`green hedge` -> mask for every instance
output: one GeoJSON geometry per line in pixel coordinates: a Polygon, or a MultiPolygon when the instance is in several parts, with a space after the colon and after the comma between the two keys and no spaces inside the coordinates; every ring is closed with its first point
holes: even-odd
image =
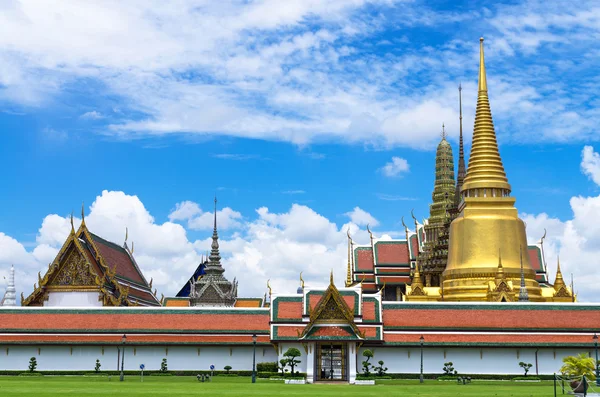
{"type": "Polygon", "coordinates": [[[356,378],[358,380],[390,380],[393,378],[390,376],[385,375],[383,376],[371,375],[367,376],[358,374],[356,378]]]}
{"type": "Polygon", "coordinates": [[[256,368],[257,372],[277,372],[278,370],[278,363],[276,362],[262,362],[256,364],[256,368]]]}
{"type": "MultiPolygon", "coordinates": [[[[472,380],[478,379],[481,380],[511,380],[515,378],[515,374],[459,374],[448,377],[442,374],[433,374],[429,373],[427,374],[423,374],[424,379],[434,380],[439,379],[444,380],[442,379],[448,378],[446,379],[456,380],[457,377],[471,377],[472,380]]],[[[420,375],[419,373],[388,373],[385,375],[395,379],[419,379],[420,375]]],[[[526,378],[531,380],[534,376],[542,380],[552,380],[554,375],[533,375],[526,378]]]]}
{"type": "Polygon", "coordinates": [[[264,371],[266,372],[257,372],[257,377],[260,378],[269,378],[277,376],[282,376],[278,373],[276,372],[268,372],[264,371]]]}
{"type": "Polygon", "coordinates": [[[537,381],[542,380],[537,376],[518,376],[520,377],[515,377],[511,379],[514,381],[537,381]]]}
{"type": "Polygon", "coordinates": [[[17,375],[22,376],[43,376],[43,374],[39,372],[26,372],[24,373],[20,373],[17,375]]]}

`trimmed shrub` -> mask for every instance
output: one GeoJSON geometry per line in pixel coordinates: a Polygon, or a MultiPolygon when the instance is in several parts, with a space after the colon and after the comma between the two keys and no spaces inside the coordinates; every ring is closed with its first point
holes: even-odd
{"type": "Polygon", "coordinates": [[[31,357],[29,362],[29,366],[28,368],[30,372],[34,372],[37,367],[37,361],[35,357],[31,357]]]}
{"type": "Polygon", "coordinates": [[[101,364],[99,359],[97,359],[95,364],[95,368],[94,369],[96,373],[99,373],[100,372],[101,364]]]}
{"type": "Polygon", "coordinates": [[[230,371],[232,368],[232,367],[228,365],[224,367],[224,371],[225,370],[227,375],[231,374],[230,373],[230,371]]]}
{"type": "Polygon", "coordinates": [[[278,366],[277,362],[262,362],[256,364],[256,368],[257,372],[277,372],[278,370],[278,366]]]}
{"type": "Polygon", "coordinates": [[[168,370],[167,359],[165,358],[163,358],[161,363],[160,370],[161,372],[166,373],[168,370]]]}
{"type": "Polygon", "coordinates": [[[28,372],[24,373],[20,373],[19,376],[43,376],[43,374],[38,372],[28,372]]]}

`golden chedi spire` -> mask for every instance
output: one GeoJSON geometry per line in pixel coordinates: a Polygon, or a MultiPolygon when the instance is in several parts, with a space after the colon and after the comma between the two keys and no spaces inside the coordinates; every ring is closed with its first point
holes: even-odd
{"type": "Polygon", "coordinates": [[[490,281],[495,281],[499,271],[498,252],[502,250],[501,271],[505,280],[519,286],[522,277],[530,301],[543,301],[542,293],[527,253],[521,256],[520,247],[528,247],[524,223],[518,216],[514,198],[510,196],[511,190],[499,152],[489,101],[483,45],[483,39],[480,39],[480,59],[478,95],[473,136],[473,142],[466,175],[461,192],[463,204],[460,209],[460,214],[451,222],[448,247],[448,262],[443,274],[444,301],[488,301],[487,289],[490,281]]]}
{"type": "Polygon", "coordinates": [[[494,193],[501,195],[509,195],[511,189],[499,153],[488,95],[483,44],[483,38],[480,38],[480,62],[478,95],[472,146],[465,179],[462,189],[463,194],[479,196],[479,189],[500,189],[494,193]]]}

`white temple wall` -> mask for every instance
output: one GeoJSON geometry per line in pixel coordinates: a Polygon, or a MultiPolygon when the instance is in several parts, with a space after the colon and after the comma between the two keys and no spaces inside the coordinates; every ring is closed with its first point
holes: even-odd
{"type": "MultiPolygon", "coordinates": [[[[229,365],[235,370],[252,370],[252,346],[126,346],[125,370],[138,370],[140,364],[144,364],[147,370],[159,370],[162,358],[167,358],[169,370],[209,370],[211,363],[218,370],[223,370],[224,366],[229,365]]],[[[0,345],[0,369],[26,371],[31,357],[36,357],[39,370],[62,370],[93,371],[96,359],[100,359],[102,370],[117,370],[118,355],[116,346],[83,346],[79,345],[67,346],[43,345],[38,346],[8,345],[0,345]]],[[[424,374],[442,374],[443,363],[451,361],[459,374],[507,374],[522,375],[523,371],[519,365],[520,360],[532,364],[529,374],[536,375],[536,348],[482,348],[454,347],[448,348],[424,347],[424,374]]],[[[374,357],[369,361],[376,365],[379,360],[383,360],[388,373],[420,373],[420,349],[400,347],[373,347],[374,357]]],[[[311,372],[314,364],[315,352],[306,354],[301,343],[281,343],[277,352],[272,346],[256,346],[256,363],[279,361],[288,348],[295,347],[299,349],[302,355],[297,370],[301,372],[311,372]],[[309,361],[310,371],[306,370],[309,361]]],[[[593,354],[592,349],[539,348],[537,356],[537,374],[551,374],[558,371],[564,357],[581,353],[593,354]]],[[[355,367],[361,373],[364,347],[359,349],[359,356],[353,356],[349,350],[350,377],[355,367]]]]}
{"type": "MultiPolygon", "coordinates": [[[[159,370],[163,358],[166,358],[169,370],[209,370],[211,365],[215,365],[215,370],[223,370],[224,366],[229,365],[234,370],[252,370],[253,347],[251,346],[125,346],[125,370],[139,370],[140,364],[144,364],[146,370],[159,370]]],[[[42,346],[0,346],[0,369],[7,370],[18,370],[27,371],[30,358],[35,357],[38,365],[36,370],[61,370],[94,371],[96,359],[100,360],[103,370],[118,370],[119,355],[115,346],[106,347],[96,346],[42,346]]],[[[271,346],[256,346],[256,363],[276,361],[277,357],[275,349],[271,346]]]]}
{"type": "MultiPolygon", "coordinates": [[[[518,365],[521,361],[533,364],[528,375],[543,374],[552,374],[558,371],[562,364],[562,358],[583,352],[590,353],[586,350],[554,348],[539,348],[537,355],[537,369],[536,367],[536,348],[480,348],[458,347],[445,348],[437,347],[423,347],[423,373],[428,374],[443,374],[444,362],[452,362],[455,369],[460,374],[506,374],[523,375],[525,371],[518,365]]],[[[388,373],[420,373],[420,348],[387,347],[368,348],[373,351],[374,357],[369,361],[376,366],[378,361],[383,360],[388,373]]],[[[362,373],[362,362],[366,359],[361,355],[366,348],[362,347],[357,358],[358,371],[362,373]]]]}
{"type": "Polygon", "coordinates": [[[56,291],[48,293],[48,300],[43,302],[43,306],[48,307],[103,307],[99,292],[62,292],[56,291]]]}

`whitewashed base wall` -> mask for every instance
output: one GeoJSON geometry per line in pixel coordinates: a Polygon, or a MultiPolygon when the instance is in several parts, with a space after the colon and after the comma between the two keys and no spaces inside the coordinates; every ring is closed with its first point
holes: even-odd
{"type": "MultiPolygon", "coordinates": [[[[424,373],[434,373],[441,374],[445,362],[453,362],[454,368],[461,374],[524,374],[518,363],[522,361],[533,364],[529,374],[551,374],[557,372],[561,366],[563,357],[581,353],[594,354],[589,350],[581,349],[543,348],[537,349],[537,366],[535,348],[450,348],[424,347],[424,373]]],[[[252,370],[252,346],[126,346],[125,355],[125,370],[138,370],[140,364],[144,364],[147,370],[159,370],[162,358],[167,358],[169,370],[209,370],[211,363],[218,371],[228,364],[234,370],[252,370]]],[[[102,347],[98,346],[12,346],[0,346],[0,370],[27,370],[30,358],[35,356],[40,370],[62,370],[93,371],[96,359],[100,360],[103,370],[117,370],[117,348],[113,346],[102,347]]],[[[374,357],[369,361],[376,365],[379,360],[383,360],[390,373],[420,373],[420,348],[384,347],[373,347],[374,357]]],[[[313,373],[313,362],[315,357],[313,344],[311,353],[307,355],[302,345],[297,343],[280,343],[278,352],[271,346],[257,346],[256,351],[256,362],[278,362],[289,347],[297,347],[302,354],[297,371],[313,373]]],[[[366,348],[360,348],[357,356],[349,354],[351,368],[355,367],[358,373],[362,372],[363,352],[366,348]]],[[[355,372],[351,370],[352,379],[355,372]]]]}
{"type": "MultiPolygon", "coordinates": [[[[215,365],[215,370],[223,370],[224,366],[230,365],[233,370],[252,370],[252,346],[209,346],[205,347],[189,346],[125,346],[125,370],[139,370],[140,364],[144,364],[146,370],[159,370],[162,359],[166,357],[169,370],[209,370],[211,365],[215,365]]],[[[36,370],[72,370],[93,372],[97,358],[101,361],[101,370],[118,370],[118,358],[117,347],[85,346],[45,346],[0,346],[0,370],[27,370],[30,358],[35,357],[38,365],[36,370]]],[[[270,346],[256,346],[256,362],[274,362],[278,358],[275,349],[270,346]]]]}
{"type": "MultiPolygon", "coordinates": [[[[562,364],[562,358],[581,353],[591,353],[586,350],[577,349],[547,348],[468,348],[452,347],[448,348],[424,347],[423,352],[423,373],[443,373],[444,362],[451,362],[459,374],[505,374],[524,375],[523,369],[519,365],[519,361],[533,364],[528,375],[543,374],[550,375],[558,371],[562,364]],[[536,368],[536,349],[537,351],[537,364],[536,368]]],[[[383,360],[388,369],[387,373],[420,373],[420,348],[382,347],[369,348],[375,353],[370,362],[376,365],[379,360],[383,360]]],[[[362,372],[362,362],[365,358],[361,356],[365,348],[361,348],[357,360],[360,372],[362,372]]]]}

